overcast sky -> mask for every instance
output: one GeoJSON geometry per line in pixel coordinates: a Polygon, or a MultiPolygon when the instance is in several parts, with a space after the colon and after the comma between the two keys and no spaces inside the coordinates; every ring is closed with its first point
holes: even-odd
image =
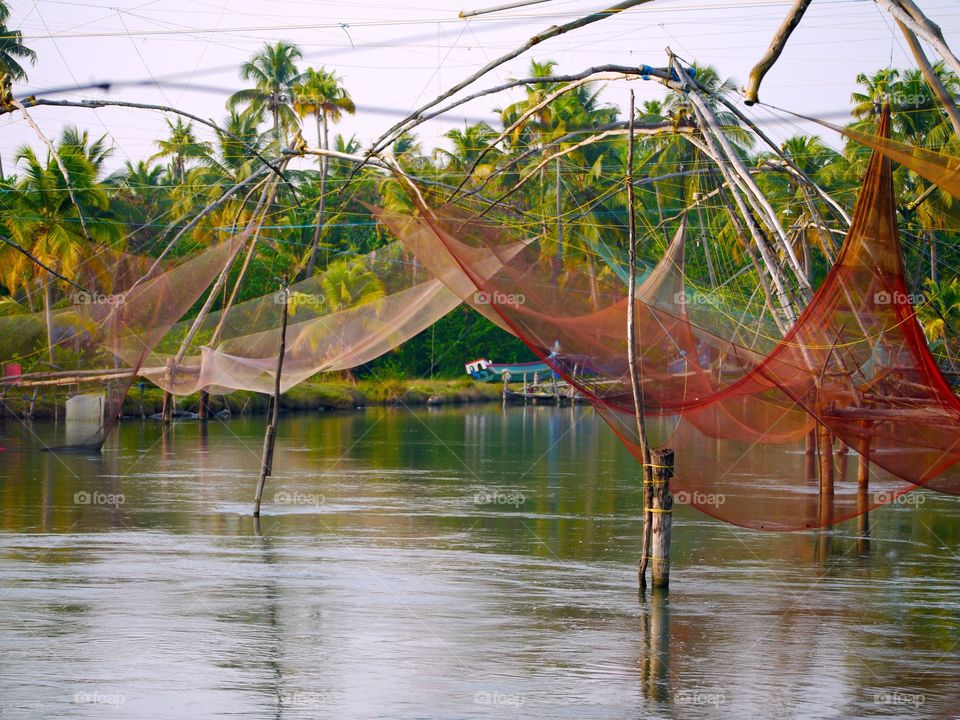
{"type": "MultiPolygon", "coordinates": [[[[189,85],[189,89],[145,87],[114,89],[111,98],[176,105],[204,117],[222,119],[226,96],[243,86],[236,68],[263,44],[282,39],[296,43],[303,51],[302,67],[324,65],[337,71],[360,108],[356,116],[345,118],[336,131],[370,142],[398,117],[541,30],[603,7],[603,0],[556,0],[522,9],[460,20],[457,12],[503,4],[505,0],[462,0],[468,4],[407,0],[337,2],[305,0],[114,0],[109,5],[73,0],[13,0],[10,27],[22,29],[26,43],[39,54],[27,86],[18,88],[17,95],[102,81],[169,79],[189,85]]],[[[666,45],[685,59],[714,65],[722,75],[742,84],[791,4],[786,0],[659,0],[547,42],[480,81],[485,86],[523,75],[531,59],[559,61],[558,72],[575,72],[603,63],[664,65],[666,45]]],[[[772,104],[835,119],[847,111],[856,73],[888,66],[914,66],[891,20],[870,0],[815,0],[779,63],[766,78],[760,98],[772,104]]],[[[111,138],[116,150],[114,165],[155,153],[154,140],[166,134],[162,116],[144,111],[108,109],[96,110],[36,109],[31,114],[49,134],[56,134],[64,124],[75,124],[111,138]]],[[[481,118],[494,119],[491,110],[516,98],[506,96],[477,103],[420,129],[423,146],[431,148],[448,128],[481,118]]],[[[917,0],[925,12],[941,26],[949,43],[960,51],[960,4],[955,0],[917,0]]],[[[39,142],[21,118],[8,114],[1,122],[3,167],[9,168],[18,145],[39,142]]],[[[656,83],[638,81],[609,86],[602,97],[625,107],[628,86],[637,90],[638,103],[664,95],[656,83]]],[[[766,127],[778,138],[797,132],[797,127],[775,121],[766,127]]],[[[56,97],[100,97],[101,92],[65,92],[56,97]]],[[[755,109],[754,117],[769,122],[769,110],[755,109]]],[[[304,135],[315,143],[312,126],[304,135]]],[[[832,145],[839,141],[823,133],[832,145]]]]}

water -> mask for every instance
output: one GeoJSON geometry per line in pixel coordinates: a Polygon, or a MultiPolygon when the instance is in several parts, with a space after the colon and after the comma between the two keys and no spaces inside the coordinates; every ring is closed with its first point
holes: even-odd
{"type": "MultiPolygon", "coordinates": [[[[285,416],[278,451],[259,529],[250,515],[264,425],[259,418],[176,425],[168,436],[155,423],[126,422],[98,456],[0,451],[0,718],[472,718],[951,717],[960,710],[960,501],[922,491],[915,500],[872,512],[870,539],[857,536],[855,522],[827,532],[765,533],[728,526],[681,505],[675,514],[671,592],[639,600],[635,590],[641,502],[636,463],[589,408],[374,409],[348,414],[285,416]]],[[[773,463],[792,473],[803,460],[793,448],[757,448],[737,466],[745,481],[773,463]]],[[[686,454],[704,453],[703,472],[716,461],[715,448],[693,444],[686,454]]]]}

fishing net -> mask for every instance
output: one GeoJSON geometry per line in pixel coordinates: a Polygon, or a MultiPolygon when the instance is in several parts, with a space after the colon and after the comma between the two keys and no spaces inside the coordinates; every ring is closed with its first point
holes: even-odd
{"type": "Polygon", "coordinates": [[[226,263],[246,241],[246,234],[240,234],[174,266],[165,266],[148,258],[115,255],[111,273],[97,272],[94,265],[110,255],[96,253],[75,276],[86,284],[68,296],[70,305],[45,312],[0,316],[0,357],[5,371],[2,391],[8,408],[14,395],[31,395],[31,405],[40,393],[63,388],[79,396],[74,403],[68,400],[63,425],[36,427],[20,425],[17,438],[6,438],[7,445],[17,440],[27,446],[54,449],[98,449],[117,420],[130,385],[155,346],[200,297],[226,263]],[[42,363],[37,359],[52,353],[52,358],[42,363]]]}
{"type": "MultiPolygon", "coordinates": [[[[456,277],[434,276],[401,243],[395,242],[368,254],[334,263],[323,272],[290,286],[288,296],[290,317],[287,328],[281,385],[282,392],[318,373],[349,369],[373,360],[431,326],[462,302],[444,282],[456,284],[456,277]]],[[[192,321],[178,322],[146,360],[140,374],[171,393],[181,395],[203,390],[217,394],[241,389],[273,394],[284,294],[279,292],[237,304],[225,312],[211,313],[198,325],[193,345],[197,348],[177,359],[192,321]]],[[[471,262],[483,278],[500,268],[498,257],[482,249],[471,255],[471,262]]],[[[516,243],[503,249],[507,258],[524,246],[516,243]]],[[[125,359],[135,346],[120,346],[116,352],[125,359]]]]}
{"type": "MultiPolygon", "coordinates": [[[[850,228],[835,266],[785,338],[707,305],[688,306],[682,284],[681,238],[676,239],[668,256],[641,286],[634,300],[637,329],[637,353],[645,412],[651,416],[671,416],[707,435],[743,443],[796,441],[810,431],[814,419],[900,482],[866,497],[862,488],[840,476],[826,512],[815,485],[801,473],[795,478],[756,478],[756,487],[736,495],[736,501],[717,503],[717,497],[734,498],[731,477],[708,467],[678,474],[674,487],[691,495],[691,504],[716,517],[745,526],[781,529],[815,527],[847,519],[918,485],[953,493],[960,492],[957,481],[941,474],[960,458],[960,406],[926,345],[906,284],[896,221],[890,160],[876,151],[868,166],[850,228]]],[[[605,281],[529,246],[508,258],[503,250],[512,245],[507,223],[446,207],[434,211],[421,206],[420,223],[431,227],[430,241],[420,232],[413,246],[424,263],[444,264],[435,258],[445,251],[472,284],[472,294],[459,285],[459,295],[484,314],[495,313],[540,357],[591,400],[628,447],[639,458],[626,351],[627,293],[622,283],[605,281]],[[470,257],[483,247],[499,257],[503,268],[486,278],[474,269],[470,257]]]]}

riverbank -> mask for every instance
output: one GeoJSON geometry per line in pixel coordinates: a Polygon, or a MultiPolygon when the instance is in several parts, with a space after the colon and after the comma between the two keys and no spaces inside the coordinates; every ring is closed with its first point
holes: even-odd
{"type": "MultiPolygon", "coordinates": [[[[445,405],[500,401],[502,389],[498,383],[479,383],[469,378],[451,380],[407,380],[401,379],[318,382],[308,381],[295,386],[281,396],[281,410],[314,411],[346,410],[375,405],[389,405],[401,403],[407,405],[445,405]]],[[[267,411],[269,402],[267,395],[246,391],[238,391],[223,395],[211,395],[210,412],[217,413],[226,410],[233,414],[259,414],[267,411]]],[[[142,394],[138,385],[134,384],[128,393],[123,406],[123,414],[130,416],[150,415],[161,411],[163,391],[151,385],[144,388],[142,394]]],[[[62,417],[68,392],[58,391],[38,394],[33,409],[34,419],[52,419],[56,415],[62,417]]],[[[32,391],[12,390],[0,406],[0,416],[25,417],[30,410],[32,391]]],[[[176,410],[196,413],[199,403],[199,394],[176,397],[176,410]]]]}

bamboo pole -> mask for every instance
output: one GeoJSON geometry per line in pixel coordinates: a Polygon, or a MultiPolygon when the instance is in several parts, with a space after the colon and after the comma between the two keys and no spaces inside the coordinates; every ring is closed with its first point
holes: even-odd
{"type": "MultiPolygon", "coordinates": [[[[726,163],[722,161],[722,155],[716,145],[712,134],[704,132],[704,136],[710,149],[707,153],[715,160],[740,214],[744,217],[749,231],[760,254],[763,264],[772,279],[780,306],[789,326],[795,322],[796,316],[792,301],[787,289],[784,278],[771,253],[771,249],[753,219],[740,192],[738,184],[734,178],[726,163]]],[[[696,105],[694,110],[705,126],[706,121],[702,117],[696,105]]]]}
{"type": "Polygon", "coordinates": [[[285,351],[289,301],[288,289],[284,283],[283,294],[284,300],[283,304],[279,344],[275,374],[275,380],[271,419],[265,433],[260,475],[255,495],[253,516],[259,518],[263,492],[266,480],[272,473],[272,467],[276,433],[279,416],[279,409],[281,390],[281,381],[283,362],[285,351]]]}
{"type": "MultiPolygon", "coordinates": [[[[607,8],[590,14],[561,25],[553,25],[530,37],[524,44],[489,62],[483,67],[432,100],[417,108],[407,116],[396,123],[377,139],[365,153],[365,158],[369,158],[387,146],[393,138],[407,131],[420,122],[426,113],[500,66],[521,55],[542,42],[593,23],[615,16],[628,9],[648,3],[653,0],[624,0],[607,8]]],[[[351,181],[363,162],[350,173],[351,181]]]]}
{"type": "Polygon", "coordinates": [[[795,0],[788,14],[779,27],[771,41],[770,45],[765,53],[750,72],[748,83],[744,90],[745,101],[747,105],[752,105],[758,102],[758,93],[761,82],[766,74],[778,60],[789,38],[801,20],[812,0],[795,0]]]}
{"type": "Polygon", "coordinates": [[[902,21],[896,20],[898,27],[905,38],[909,47],[929,86],[947,113],[956,134],[960,138],[960,111],[952,97],[943,85],[933,68],[922,48],[915,34],[902,21]]]}
{"type": "Polygon", "coordinates": [[[939,26],[929,20],[912,0],[875,0],[879,6],[886,10],[897,20],[901,22],[917,35],[928,42],[941,56],[956,73],[960,74],[960,61],[946,42],[939,26]]]}
{"type": "Polygon", "coordinates": [[[697,87],[690,79],[688,74],[671,55],[671,62],[683,82],[690,88],[687,95],[696,111],[705,135],[713,137],[722,150],[730,165],[734,179],[739,179],[739,184],[747,197],[764,218],[785,255],[801,290],[805,295],[813,293],[797,257],[772,207],[755,182],[720,127],[717,119],[711,108],[699,95],[697,87]]]}
{"type": "Polygon", "coordinates": [[[635,99],[632,89],[630,93],[627,168],[626,176],[628,219],[628,295],[627,318],[627,356],[637,431],[642,463],[641,475],[644,491],[644,515],[640,561],[638,565],[638,581],[641,589],[646,588],[646,571],[648,560],[650,541],[652,500],[653,496],[650,451],[647,440],[641,382],[638,374],[637,343],[638,339],[635,322],[636,302],[636,261],[637,241],[633,177],[634,165],[634,152],[633,129],[635,114],[635,99]]]}

